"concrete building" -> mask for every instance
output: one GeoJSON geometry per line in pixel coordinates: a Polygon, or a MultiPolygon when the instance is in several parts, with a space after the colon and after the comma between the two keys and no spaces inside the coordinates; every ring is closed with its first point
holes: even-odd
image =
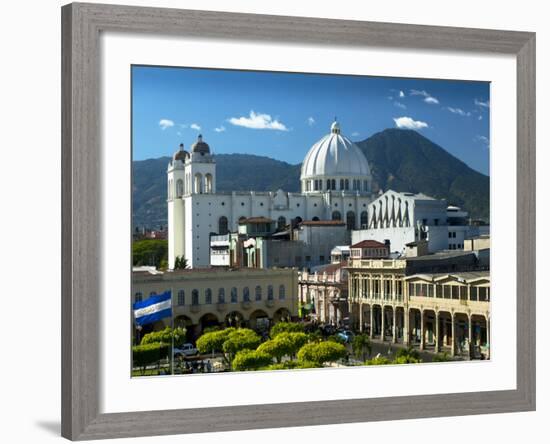
{"type": "Polygon", "coordinates": [[[176,257],[186,257],[191,268],[208,266],[210,262],[210,235],[214,233],[220,235],[239,230],[239,221],[244,218],[263,217],[276,221],[277,225],[286,225],[292,222],[337,220],[344,221],[349,230],[358,228],[368,222],[364,218],[368,204],[373,200],[372,177],[367,160],[360,149],[342,134],[338,122],[333,122],[329,133],[311,147],[302,163],[301,176],[301,193],[289,193],[282,190],[271,192],[239,192],[219,193],[216,188],[216,162],[208,144],[200,137],[188,153],[181,144],[167,168],[169,267],[173,269],[176,257]]]}
{"type": "MultiPolygon", "coordinates": [[[[185,326],[188,330],[188,340],[195,340],[206,327],[221,325],[226,326],[245,326],[259,330],[266,330],[272,322],[295,319],[298,315],[298,277],[296,269],[279,269],[275,270],[249,269],[228,270],[211,268],[179,270],[164,273],[147,267],[134,269],[132,280],[132,303],[171,289],[175,326],[185,326]]],[[[145,327],[151,330],[159,330],[171,324],[170,318],[145,327]]]]}
{"type": "Polygon", "coordinates": [[[311,273],[306,270],[299,273],[298,279],[301,314],[324,324],[331,324],[337,326],[341,325],[348,321],[349,317],[348,290],[348,273],[344,263],[338,263],[315,268],[311,273]]]}
{"type": "Polygon", "coordinates": [[[400,342],[406,345],[416,345],[422,350],[447,351],[453,356],[458,354],[467,357],[489,357],[490,307],[490,275],[484,257],[476,252],[450,251],[413,258],[389,259],[351,259],[349,268],[349,288],[348,295],[351,324],[362,331],[368,331],[370,337],[385,341],[400,342]]]}
{"type": "Polygon", "coordinates": [[[211,254],[210,265],[215,266],[264,268],[279,267],[286,267],[309,268],[330,263],[332,246],[349,241],[349,233],[344,222],[340,221],[303,221],[293,228],[289,226],[280,226],[276,228],[274,223],[271,219],[255,217],[242,219],[237,233],[232,233],[224,235],[212,235],[210,239],[210,248],[211,254]]]}
{"type": "Polygon", "coordinates": [[[368,207],[366,213],[362,217],[368,224],[361,224],[361,229],[352,231],[352,242],[357,243],[363,240],[389,241],[393,252],[403,253],[407,244],[426,240],[429,252],[451,249],[451,250],[464,249],[464,239],[471,237],[489,233],[489,225],[470,225],[468,219],[468,213],[455,206],[448,206],[445,200],[440,200],[421,194],[408,193],[389,190],[375,199],[368,207]]]}

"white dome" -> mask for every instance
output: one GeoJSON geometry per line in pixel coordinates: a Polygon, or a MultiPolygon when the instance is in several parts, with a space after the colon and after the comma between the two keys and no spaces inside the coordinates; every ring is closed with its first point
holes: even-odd
{"type": "Polygon", "coordinates": [[[313,145],[306,155],[303,162],[301,172],[301,180],[309,178],[317,178],[326,176],[335,177],[352,177],[357,178],[361,176],[370,178],[370,170],[367,159],[359,147],[347,138],[340,134],[340,125],[335,121],[331,127],[331,133],[327,135],[313,145]]]}

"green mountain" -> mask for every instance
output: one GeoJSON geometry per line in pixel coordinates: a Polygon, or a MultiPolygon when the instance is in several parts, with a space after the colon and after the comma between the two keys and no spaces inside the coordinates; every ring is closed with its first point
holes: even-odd
{"type": "Polygon", "coordinates": [[[365,154],[370,164],[373,176],[379,187],[384,190],[391,189],[399,191],[421,192],[434,198],[445,198],[449,204],[459,206],[468,211],[472,218],[477,218],[489,221],[489,196],[490,184],[489,177],[472,169],[438,145],[413,130],[387,129],[372,136],[357,144],[365,154]]]}
{"type": "MultiPolygon", "coordinates": [[[[367,156],[376,184],[383,190],[391,189],[399,191],[421,192],[436,198],[445,198],[451,204],[458,205],[469,211],[473,218],[489,219],[489,177],[475,171],[443,149],[415,131],[394,129],[386,129],[357,144],[367,156]]],[[[219,191],[243,191],[247,190],[266,191],[276,190],[280,188],[286,191],[299,191],[300,165],[293,165],[266,157],[243,154],[216,154],[217,187],[219,191]]],[[[166,224],[166,170],[170,157],[133,161],[133,226],[157,227],[166,224]]]]}

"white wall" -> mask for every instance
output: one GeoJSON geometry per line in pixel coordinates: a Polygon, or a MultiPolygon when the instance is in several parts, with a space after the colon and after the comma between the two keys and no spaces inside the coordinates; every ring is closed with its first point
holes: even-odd
{"type": "MultiPolygon", "coordinates": [[[[6,2],[3,6],[1,85],[2,89],[2,161],[0,165],[0,182],[3,199],[1,231],[15,234],[4,237],[4,250],[11,253],[1,255],[0,264],[4,271],[4,296],[17,298],[19,316],[4,315],[3,332],[17,332],[18,341],[4,341],[4,356],[13,356],[18,365],[0,365],[4,441],[12,443],[35,442],[67,442],[59,438],[60,385],[60,148],[60,6],[66,2],[55,0],[6,2]],[[33,159],[24,165],[28,180],[20,180],[20,165],[29,157],[33,159]],[[37,182],[40,198],[29,205],[29,197],[37,195],[37,182]],[[34,259],[31,272],[28,260],[40,256],[39,266],[34,259]],[[30,360],[22,351],[30,348],[34,351],[30,360]],[[36,256],[37,246],[42,253],[36,256]]],[[[545,2],[530,0],[515,2],[466,0],[452,5],[435,0],[412,3],[407,0],[396,0],[392,2],[320,1],[315,3],[280,0],[276,2],[252,2],[245,0],[160,0],[154,1],[118,0],[126,4],[267,13],[285,15],[311,15],[334,18],[537,31],[538,58],[537,62],[539,107],[538,146],[550,147],[550,136],[544,124],[548,114],[544,102],[549,96],[550,60],[546,55],[550,52],[550,32],[545,2]]],[[[322,443],[370,441],[375,442],[411,442],[416,437],[442,436],[447,444],[463,443],[474,437],[477,442],[518,443],[527,440],[535,442],[547,434],[546,420],[550,414],[549,378],[539,377],[538,412],[344,425],[222,433],[179,437],[170,436],[123,440],[119,442],[156,443],[271,443],[304,441],[322,443]]],[[[539,190],[550,189],[550,176],[541,170],[550,160],[547,149],[538,152],[539,190]]],[[[539,340],[537,374],[548,375],[550,358],[543,341],[539,340]]],[[[545,333],[544,317],[550,312],[550,300],[541,296],[537,307],[539,336],[545,333]]],[[[545,264],[545,253],[550,247],[548,237],[540,237],[538,244],[540,276],[545,264]]],[[[549,207],[543,205],[544,193],[539,192],[538,216],[540,224],[550,216],[549,207]]]]}

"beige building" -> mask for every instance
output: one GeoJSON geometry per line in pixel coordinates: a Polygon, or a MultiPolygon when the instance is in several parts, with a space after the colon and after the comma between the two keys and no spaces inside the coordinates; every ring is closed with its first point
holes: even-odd
{"type": "MultiPolygon", "coordinates": [[[[295,318],[298,314],[298,296],[297,273],[296,269],[218,269],[212,268],[185,270],[177,270],[163,273],[149,268],[136,268],[133,273],[132,284],[132,302],[143,300],[152,295],[171,290],[174,321],[174,326],[185,326],[188,330],[188,336],[190,340],[198,337],[205,328],[218,325],[248,327],[260,330],[269,328],[271,323],[295,318]]],[[[171,324],[171,319],[168,318],[150,326],[146,326],[143,333],[149,330],[159,330],[171,324]]]]}
{"type": "Polygon", "coordinates": [[[349,298],[351,323],[357,329],[368,332],[371,338],[417,346],[422,350],[447,351],[452,355],[460,355],[466,357],[489,357],[490,317],[490,275],[488,270],[480,270],[470,254],[464,253],[459,257],[455,254],[442,253],[416,258],[394,259],[373,259],[351,260],[349,268],[349,298]]]}
{"type": "Polygon", "coordinates": [[[341,325],[349,317],[348,290],[348,270],[344,267],[346,263],[339,263],[317,268],[316,272],[308,272],[306,269],[299,273],[298,281],[299,289],[299,297],[301,309],[301,314],[324,324],[341,325]]]}

